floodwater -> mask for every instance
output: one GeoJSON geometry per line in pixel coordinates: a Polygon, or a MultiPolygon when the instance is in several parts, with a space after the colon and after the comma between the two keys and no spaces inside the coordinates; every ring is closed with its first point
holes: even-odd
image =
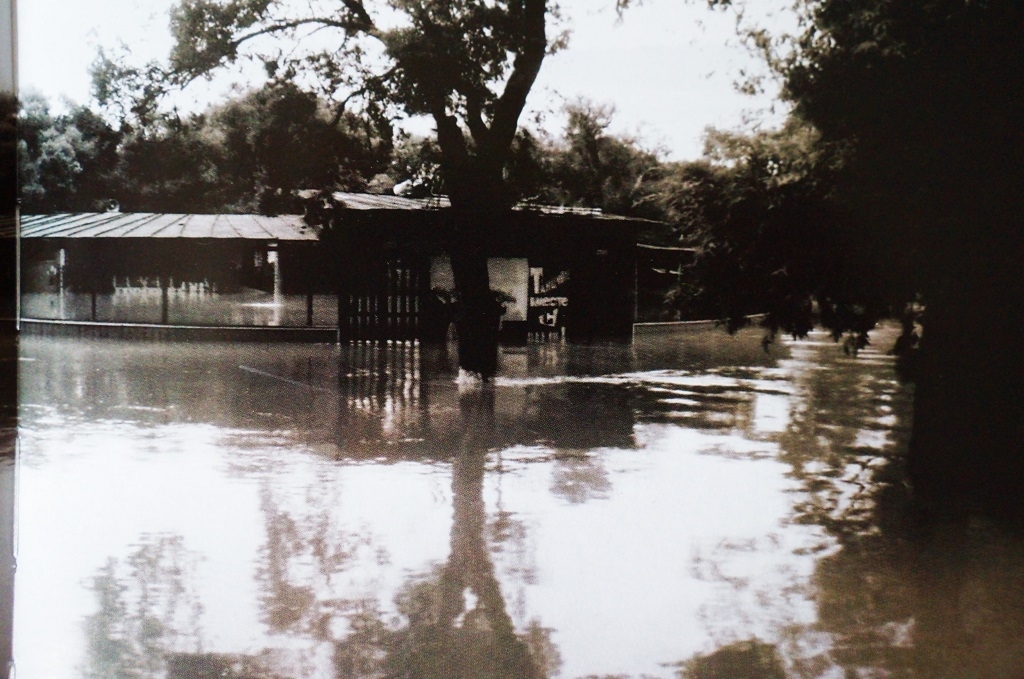
{"type": "Polygon", "coordinates": [[[894,329],[882,328],[863,354],[851,359],[825,335],[778,343],[765,353],[754,331],[640,339],[632,346],[533,345],[503,351],[502,376],[492,387],[459,387],[443,347],[174,344],[23,338],[20,351],[20,439],[14,649],[18,679],[133,677],[283,679],[353,677],[1001,677],[1024,677],[1024,538],[981,519],[921,527],[908,509],[902,466],[909,426],[911,390],[897,382],[889,355],[894,329]]]}

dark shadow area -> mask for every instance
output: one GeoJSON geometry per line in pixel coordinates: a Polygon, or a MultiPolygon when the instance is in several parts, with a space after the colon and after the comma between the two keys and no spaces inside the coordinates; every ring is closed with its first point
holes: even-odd
{"type": "Polygon", "coordinates": [[[8,668],[12,658],[12,637],[15,560],[15,527],[16,473],[18,425],[17,415],[18,405],[18,348],[17,337],[13,328],[0,329],[0,668],[8,668]]]}

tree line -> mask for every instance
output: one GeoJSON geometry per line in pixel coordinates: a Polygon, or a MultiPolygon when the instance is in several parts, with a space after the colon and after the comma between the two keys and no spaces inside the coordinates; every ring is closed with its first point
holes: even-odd
{"type": "MultiPolygon", "coordinates": [[[[283,213],[295,208],[294,195],[303,190],[391,193],[397,184],[402,195],[438,195],[448,193],[439,145],[434,139],[395,133],[389,125],[331,111],[328,102],[290,82],[274,82],[198,113],[183,115],[173,111],[152,116],[145,124],[112,121],[101,106],[72,105],[55,115],[45,97],[31,93],[21,99],[18,120],[18,153],[21,208],[26,213],[101,211],[116,205],[124,211],[222,213],[283,213]]],[[[664,154],[627,135],[610,134],[614,108],[580,100],[565,106],[566,127],[559,137],[538,129],[521,128],[515,137],[504,177],[514,200],[554,205],[596,207],[611,213],[661,219],[665,213],[654,197],[658,180],[673,170],[674,165],[663,160],[664,154]]]]}

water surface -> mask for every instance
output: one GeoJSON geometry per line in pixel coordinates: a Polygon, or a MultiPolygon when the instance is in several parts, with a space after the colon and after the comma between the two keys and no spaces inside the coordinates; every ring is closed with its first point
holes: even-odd
{"type": "Polygon", "coordinates": [[[459,388],[444,347],[174,344],[27,338],[21,344],[19,505],[14,651],[20,677],[215,677],[254,678],[550,676],[1024,677],[1024,540],[982,520],[918,529],[907,509],[902,463],[909,427],[910,388],[898,384],[889,355],[893,332],[882,328],[867,351],[852,359],[824,335],[778,343],[764,353],[755,332],[639,339],[634,345],[535,345],[503,351],[501,377],[489,388],[459,388]]]}

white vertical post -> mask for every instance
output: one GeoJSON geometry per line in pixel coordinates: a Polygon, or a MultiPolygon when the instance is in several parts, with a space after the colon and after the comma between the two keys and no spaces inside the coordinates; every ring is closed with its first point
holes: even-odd
{"type": "MultiPolygon", "coordinates": [[[[0,461],[0,675],[13,678],[14,668],[12,655],[13,595],[17,545],[14,516],[15,512],[17,441],[16,436],[5,440],[5,448],[0,452],[5,458],[0,461]],[[11,449],[6,448],[6,440],[10,441],[11,449]]],[[[0,0],[0,91],[18,94],[17,69],[16,12],[16,0],[0,0]]],[[[20,215],[16,206],[14,216],[15,258],[15,330],[20,330],[20,215]]],[[[3,162],[17,162],[13,159],[4,158],[3,162]]]]}
{"type": "MultiPolygon", "coordinates": [[[[8,93],[18,94],[16,0],[0,0],[0,91],[8,93]]],[[[14,213],[15,263],[15,298],[14,302],[16,331],[20,329],[21,268],[20,261],[20,215],[17,206],[14,213]]],[[[16,163],[15,159],[5,159],[5,162],[9,160],[16,163]]]]}

